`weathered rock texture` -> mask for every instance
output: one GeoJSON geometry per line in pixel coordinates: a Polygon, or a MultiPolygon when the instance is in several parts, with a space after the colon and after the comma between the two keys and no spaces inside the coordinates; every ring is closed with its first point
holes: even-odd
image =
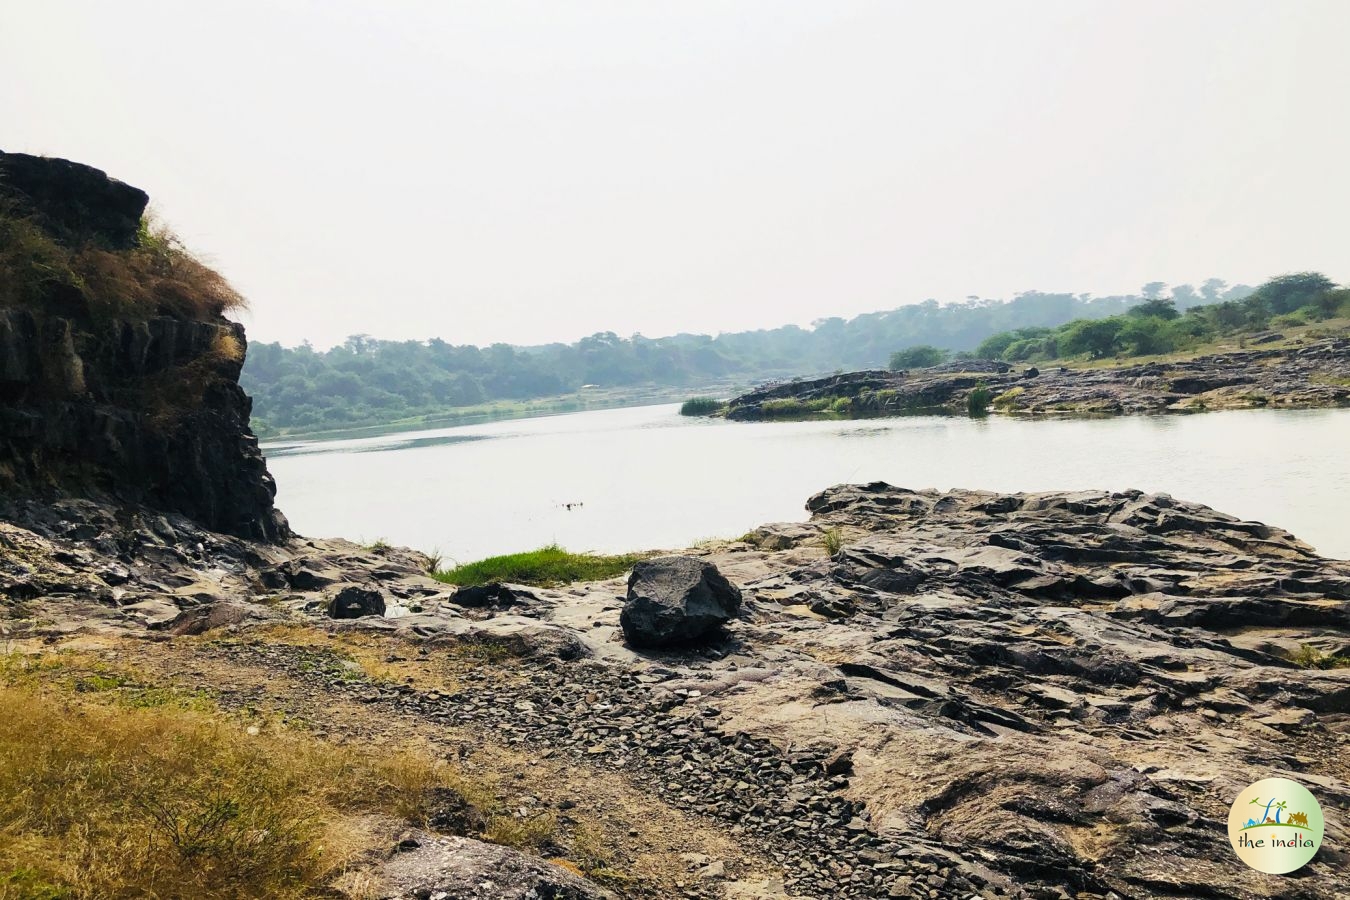
{"type": "Polygon", "coordinates": [[[731,619],[740,609],[742,594],[712,565],[702,560],[677,555],[641,561],[634,566],[628,584],[627,598],[620,619],[624,633],[630,645],[637,647],[664,647],[690,643],[707,637],[731,619]]]}
{"type": "Polygon", "coordinates": [[[377,895],[388,900],[420,900],[433,897],[446,900],[615,900],[609,892],[555,865],[508,848],[461,837],[441,837],[421,833],[414,840],[417,846],[395,856],[385,868],[377,895]]]}
{"type": "MultiPolygon", "coordinates": [[[[242,326],[217,315],[204,321],[164,316],[126,321],[99,315],[58,291],[46,305],[0,310],[0,497],[93,497],[183,514],[214,531],[273,542],[289,535],[285,520],[273,505],[275,487],[249,426],[251,400],[237,384],[247,346],[242,326]]],[[[23,205],[61,236],[121,248],[134,241],[145,194],[109,178],[97,170],[64,161],[0,153],[0,198],[23,205]]],[[[8,516],[0,500],[0,518],[8,516]]]]}
{"type": "Polygon", "coordinates": [[[968,393],[983,384],[995,397],[989,412],[1016,415],[1127,415],[1258,407],[1308,408],[1350,405],[1350,337],[1318,340],[1296,347],[1255,349],[1201,357],[1190,360],[1091,369],[1027,368],[1016,372],[1005,363],[974,360],[903,372],[865,371],[769,386],[732,399],[725,416],[736,421],[756,421],[777,416],[810,416],[810,410],[774,410],[773,401],[829,402],[829,414],[861,417],[910,414],[965,413],[968,393]]]}
{"type": "Polygon", "coordinates": [[[127,249],[135,245],[140,222],[150,197],[143,191],[107,176],[103,171],[72,161],[0,151],[0,199],[16,203],[37,215],[44,227],[72,245],[91,241],[109,249],[127,249]]]}
{"type": "MultiPolygon", "coordinates": [[[[551,589],[510,587],[511,603],[468,605],[418,571],[426,560],[406,553],[311,541],[273,549],[204,533],[178,519],[124,524],[85,503],[57,506],[33,530],[0,529],[0,595],[8,596],[0,630],[38,637],[110,629],[192,633],[287,619],[325,628],[385,632],[418,642],[428,658],[465,640],[496,643],[514,655],[499,670],[486,663],[452,693],[364,680],[257,641],[199,648],[270,667],[395,715],[470,729],[587,771],[626,778],[659,802],[728,830],[740,846],[782,866],[770,898],[972,897],[1173,898],[1333,898],[1343,896],[1350,818],[1350,669],[1305,667],[1350,655],[1350,562],[1324,559],[1285,531],[1162,495],[1097,491],[1024,494],[918,491],[873,484],[835,487],[810,499],[811,521],[762,526],[753,539],[693,551],[742,588],[743,604],[720,642],[692,649],[633,652],[623,642],[623,579],[551,589]],[[1273,775],[1308,785],[1326,814],[1327,839],[1315,860],[1295,877],[1265,876],[1245,868],[1227,846],[1227,807],[1245,784],[1273,775]],[[362,583],[391,599],[387,616],[332,622],[325,605],[338,584],[362,583]],[[845,546],[830,558],[821,549],[823,533],[838,530],[845,546]]],[[[711,871],[685,897],[747,897],[711,871]]],[[[736,858],[727,858],[727,878],[738,878],[736,858]]]]}

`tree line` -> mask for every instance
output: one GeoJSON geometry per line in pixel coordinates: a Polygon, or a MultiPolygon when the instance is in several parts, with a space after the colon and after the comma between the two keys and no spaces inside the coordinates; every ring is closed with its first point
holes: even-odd
{"type": "Polygon", "coordinates": [[[1075,358],[1126,358],[1170,353],[1196,347],[1229,335],[1302,325],[1350,314],[1350,288],[1339,287],[1321,272],[1304,272],[1277,276],[1249,292],[1210,303],[1194,303],[1197,293],[1184,284],[1163,297],[1162,285],[1145,285],[1144,299],[1120,314],[1099,318],[1079,318],[1054,327],[1030,326],[998,332],[982,340],[972,352],[954,354],[947,348],[925,344],[911,346],[891,354],[890,369],[897,370],[936,365],[960,355],[1011,362],[1030,362],[1075,358]]]}
{"type": "MultiPolygon", "coordinates": [[[[589,385],[609,389],[648,386],[695,389],[718,382],[747,382],[849,369],[882,368],[897,346],[925,344],[951,351],[977,352],[993,334],[1045,335],[1070,322],[1113,318],[1162,295],[1166,285],[1152,282],[1136,294],[1105,296],[1027,291],[1007,300],[972,298],[945,305],[933,300],[849,318],[822,318],[806,328],[795,325],[718,335],[682,334],[660,338],[597,333],[573,343],[521,346],[500,343],[485,347],[453,344],[442,339],[389,341],[358,334],[332,349],[318,350],[308,344],[288,348],[276,343],[254,343],[249,349],[242,382],[255,401],[255,428],[261,436],[381,423],[495,401],[524,401],[570,393],[589,385]]],[[[1174,287],[1169,295],[1179,310],[1190,304],[1241,301],[1253,288],[1210,279],[1198,288],[1174,287]]]]}

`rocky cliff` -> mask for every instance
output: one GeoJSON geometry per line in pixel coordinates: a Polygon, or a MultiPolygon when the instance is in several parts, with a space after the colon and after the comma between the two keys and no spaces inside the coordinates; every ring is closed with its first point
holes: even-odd
{"type": "MultiPolygon", "coordinates": [[[[0,152],[0,213],[7,225],[0,251],[0,279],[7,279],[0,303],[0,503],[11,515],[25,498],[85,497],[180,513],[213,531],[265,541],[283,541],[289,534],[285,519],[273,506],[275,487],[248,424],[252,401],[237,384],[246,348],[244,330],[208,303],[192,304],[164,293],[162,279],[153,286],[165,295],[160,302],[127,302],[101,295],[99,285],[132,278],[149,269],[123,264],[143,238],[142,217],[148,195],[90,167],[67,161],[0,152]],[[86,268],[52,273],[48,259],[68,254],[86,268]],[[110,275],[98,281],[83,277],[88,269],[110,275]]],[[[223,283],[214,274],[202,290],[211,291],[223,283]]],[[[126,289],[140,299],[141,284],[126,289]]]]}

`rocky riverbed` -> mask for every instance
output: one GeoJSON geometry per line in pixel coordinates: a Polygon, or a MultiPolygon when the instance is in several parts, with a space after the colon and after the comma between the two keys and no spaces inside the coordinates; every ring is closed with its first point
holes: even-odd
{"type": "Polygon", "coordinates": [[[989,392],[989,412],[1025,416],[1150,414],[1261,407],[1284,408],[1318,408],[1350,405],[1350,337],[1320,339],[1295,346],[1250,349],[1183,360],[1097,368],[1014,366],[999,362],[970,360],[902,372],[866,371],[772,385],[732,399],[721,414],[735,421],[757,421],[776,418],[857,417],[912,414],[965,413],[970,392],[983,388],[989,392]]]}
{"type": "MultiPolygon", "coordinates": [[[[462,594],[426,577],[417,554],[334,541],[263,545],[204,532],[181,518],[114,516],[87,501],[9,509],[0,537],[1,628],[9,641],[56,643],[115,637],[175,651],[297,685],[289,701],[302,711],[340,700],[358,705],[375,722],[401,721],[515,749],[578,780],[616,779],[653,812],[668,810],[729,839],[735,849],[712,855],[691,846],[687,877],[665,895],[714,898],[993,897],[1344,897],[1346,817],[1350,807],[1350,669],[1333,668],[1350,656],[1350,563],[1323,559],[1286,532],[1162,495],[1093,492],[1010,495],[974,491],[924,492],[874,484],[836,487],[810,499],[811,521],[764,526],[742,540],[683,552],[715,566],[743,595],[738,615],[709,643],[673,650],[634,650],[619,623],[627,591],[623,579],[551,589],[517,586],[462,594]],[[1276,774],[1310,786],[1327,814],[1327,840],[1316,860],[1294,877],[1262,876],[1244,868],[1227,847],[1226,808],[1242,785],[1276,774]],[[363,678],[312,650],[267,639],[276,624],[387,641],[390,657],[415,670],[468,645],[499,648],[449,690],[363,678]],[[329,617],[336,596],[354,587],[378,595],[386,613],[342,621],[329,617]]],[[[473,892],[445,863],[446,840],[427,835],[385,872],[386,896],[515,896],[473,892]]],[[[648,886],[587,884],[546,869],[561,896],[662,896],[648,886]]],[[[527,892],[535,871],[525,859],[512,869],[527,892]]],[[[564,810],[587,807],[580,791],[554,803],[564,810]]]]}

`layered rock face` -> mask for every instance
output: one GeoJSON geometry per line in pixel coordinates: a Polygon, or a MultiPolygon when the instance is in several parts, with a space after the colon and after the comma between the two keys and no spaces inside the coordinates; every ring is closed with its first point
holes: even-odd
{"type": "MultiPolygon", "coordinates": [[[[273,506],[275,487],[249,426],[251,400],[237,384],[247,344],[242,326],[218,315],[202,320],[165,316],[125,320],[92,311],[76,297],[54,285],[47,302],[0,309],[0,498],[90,497],[180,513],[213,531],[259,540],[283,541],[289,534],[285,519],[273,506]]],[[[0,200],[18,208],[61,241],[114,249],[133,246],[147,195],[89,167],[66,161],[0,153],[0,200]]]]}

